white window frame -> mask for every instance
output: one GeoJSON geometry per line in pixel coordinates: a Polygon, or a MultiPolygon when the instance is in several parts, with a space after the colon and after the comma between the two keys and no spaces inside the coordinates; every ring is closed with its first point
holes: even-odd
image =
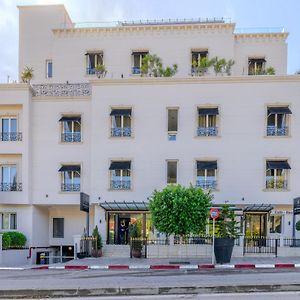
{"type": "Polygon", "coordinates": [[[17,213],[15,212],[0,212],[0,226],[1,226],[0,230],[4,231],[5,230],[17,230],[17,213]],[[8,224],[8,228],[4,228],[3,223],[3,221],[4,215],[8,215],[9,220],[8,224]],[[11,220],[13,214],[15,217],[15,228],[11,228],[11,220]]]}
{"type": "MultiPolygon", "coordinates": [[[[3,180],[3,176],[2,178],[3,170],[2,170],[5,166],[5,168],[9,168],[9,178],[11,178],[11,169],[13,166],[16,170],[16,183],[18,183],[18,171],[17,164],[16,164],[10,163],[12,164],[1,164],[0,167],[0,178],[1,180],[0,181],[2,185],[4,183],[3,180]]],[[[9,183],[11,184],[14,182],[5,182],[5,183],[9,183]]]]}
{"type": "Polygon", "coordinates": [[[17,116],[13,115],[9,116],[1,116],[1,131],[3,134],[3,120],[9,120],[9,129],[7,133],[14,133],[14,131],[11,131],[11,120],[15,120],[14,119],[16,120],[16,132],[18,132],[18,120],[17,116]]]}
{"type": "MultiPolygon", "coordinates": [[[[80,172],[76,171],[64,171],[60,172],[61,174],[61,183],[64,185],[68,184],[72,185],[76,184],[74,182],[74,174],[77,172],[79,174],[79,178],[80,182],[79,181],[80,191],[81,189],[81,170],[80,172]],[[68,173],[66,172],[71,172],[71,179],[70,177],[71,182],[69,183],[65,183],[65,173],[68,173]]],[[[61,189],[62,192],[79,192],[77,191],[72,191],[74,190],[67,191],[69,190],[63,190],[61,189]]],[[[66,164],[62,165],[65,166],[69,166],[66,164]]],[[[77,176],[76,178],[78,178],[77,176]]]]}

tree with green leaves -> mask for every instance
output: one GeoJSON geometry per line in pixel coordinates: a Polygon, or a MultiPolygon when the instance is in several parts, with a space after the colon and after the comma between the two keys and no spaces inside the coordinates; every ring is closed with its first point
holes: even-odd
{"type": "Polygon", "coordinates": [[[150,200],[149,208],[152,215],[153,224],[157,230],[170,236],[171,234],[183,236],[191,234],[198,234],[205,231],[205,229],[209,215],[209,207],[211,206],[212,196],[209,192],[207,193],[200,188],[189,186],[191,187],[186,187],[179,185],[169,185],[161,191],[155,190],[150,200]]]}
{"type": "Polygon", "coordinates": [[[24,83],[30,83],[30,82],[33,77],[33,72],[34,72],[33,68],[26,66],[21,74],[21,78],[24,83]]]}
{"type": "Polygon", "coordinates": [[[96,225],[92,233],[92,237],[96,239],[97,243],[97,249],[100,249],[98,250],[102,249],[103,245],[102,240],[102,238],[99,232],[98,227],[97,225],[96,225]]]}
{"type": "Polygon", "coordinates": [[[206,57],[201,57],[199,61],[195,60],[192,63],[193,70],[193,74],[198,76],[202,76],[206,74],[207,74],[209,68],[213,65],[214,61],[213,59],[210,60],[206,57]]]}
{"type": "Polygon", "coordinates": [[[172,67],[169,66],[165,68],[164,68],[162,63],[161,58],[154,54],[153,55],[149,54],[147,54],[142,60],[141,72],[141,76],[156,77],[171,77],[173,76],[177,73],[178,67],[175,63],[172,67]]]}

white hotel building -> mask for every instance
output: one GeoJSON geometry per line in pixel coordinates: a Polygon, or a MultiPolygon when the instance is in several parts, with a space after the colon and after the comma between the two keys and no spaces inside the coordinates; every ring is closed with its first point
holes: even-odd
{"type": "Polygon", "coordinates": [[[287,33],[280,30],[244,32],[238,31],[235,24],[219,20],[173,22],[119,23],[107,26],[96,24],[73,24],[63,5],[47,6],[19,6],[19,73],[27,66],[34,68],[34,77],[31,84],[13,83],[0,85],[0,169],[0,223],[2,231],[17,230],[26,234],[29,247],[73,246],[73,235],[83,234],[87,215],[79,210],[79,191],[90,195],[90,231],[98,224],[103,240],[110,244],[123,243],[125,238],[120,233],[120,225],[127,227],[133,219],[142,219],[144,234],[150,235],[152,230],[146,204],[154,189],[163,189],[169,182],[187,186],[191,184],[212,190],[215,205],[227,202],[239,208],[243,218],[243,231],[250,235],[291,237],[293,229],[293,200],[300,196],[300,76],[287,74],[287,33]],[[216,57],[235,60],[231,75],[215,75],[213,71],[203,76],[194,76],[191,68],[192,60],[201,56],[216,57]],[[140,62],[145,53],[157,54],[165,65],[178,64],[178,73],[173,77],[165,78],[140,77],[140,62]],[[104,62],[108,72],[105,78],[97,78],[94,73],[95,62],[104,62]],[[276,75],[255,75],[255,70],[271,67],[276,70],[276,75]]]}

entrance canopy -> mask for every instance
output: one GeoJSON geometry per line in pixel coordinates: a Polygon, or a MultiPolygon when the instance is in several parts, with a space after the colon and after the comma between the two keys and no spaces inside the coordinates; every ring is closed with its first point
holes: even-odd
{"type": "Polygon", "coordinates": [[[251,204],[253,205],[248,205],[244,210],[244,212],[270,212],[273,208],[273,206],[269,204],[251,204]]]}
{"type": "Polygon", "coordinates": [[[117,201],[111,202],[107,202],[105,201],[104,203],[100,203],[100,207],[101,207],[107,211],[147,211],[148,209],[148,203],[142,202],[137,202],[133,201],[129,202],[122,201],[124,202],[115,202],[117,201]]]}

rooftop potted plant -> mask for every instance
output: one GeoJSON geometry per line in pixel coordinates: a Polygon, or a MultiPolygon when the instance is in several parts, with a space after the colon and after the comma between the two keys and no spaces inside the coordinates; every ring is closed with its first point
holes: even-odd
{"type": "Polygon", "coordinates": [[[24,83],[30,83],[30,82],[33,77],[33,72],[34,72],[33,68],[26,66],[21,74],[21,78],[24,83]]]}
{"type": "Polygon", "coordinates": [[[235,214],[228,204],[222,205],[222,207],[220,216],[216,223],[216,227],[214,251],[217,263],[221,263],[221,264],[230,262],[234,245],[234,240],[239,237],[240,233],[239,226],[239,222],[235,218],[235,214]]]}

